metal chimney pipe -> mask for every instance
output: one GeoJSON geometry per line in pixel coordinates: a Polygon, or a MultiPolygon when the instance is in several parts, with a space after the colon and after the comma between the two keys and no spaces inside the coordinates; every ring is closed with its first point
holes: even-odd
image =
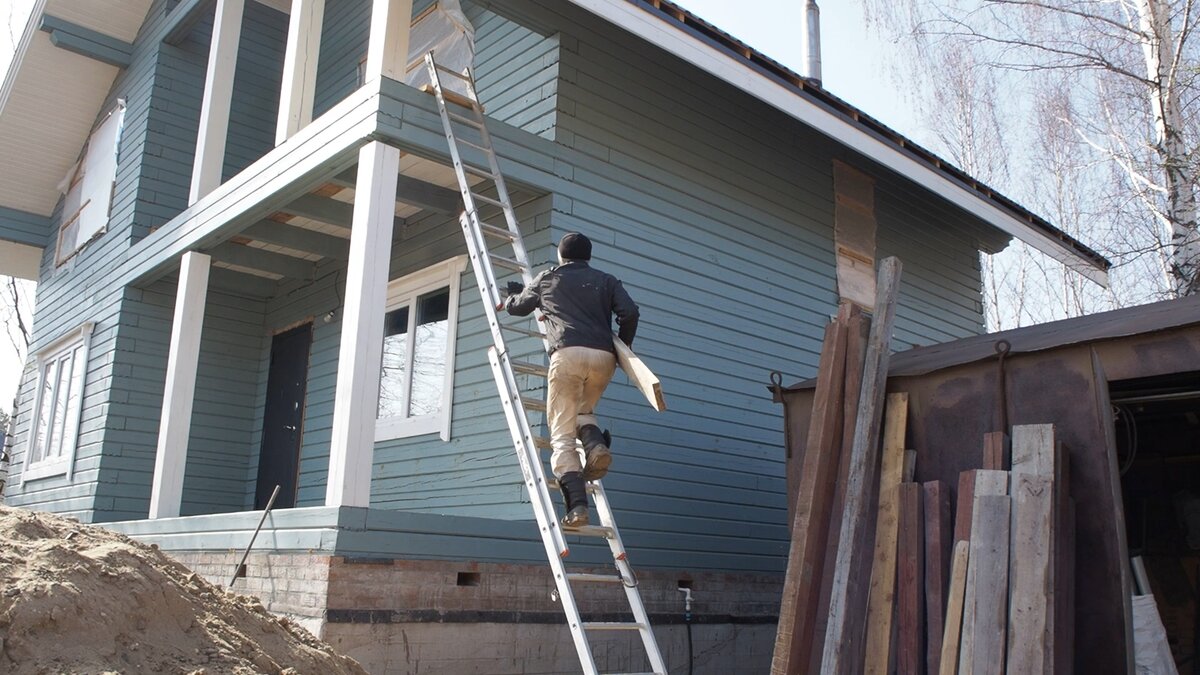
{"type": "Polygon", "coordinates": [[[805,56],[805,77],[820,85],[822,80],[821,61],[819,9],[815,0],[806,0],[803,23],[804,27],[802,34],[802,46],[805,56]]]}

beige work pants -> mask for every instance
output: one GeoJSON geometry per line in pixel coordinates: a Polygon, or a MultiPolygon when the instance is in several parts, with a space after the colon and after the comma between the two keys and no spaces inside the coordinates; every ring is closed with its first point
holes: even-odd
{"type": "Polygon", "coordinates": [[[582,471],[582,459],[576,443],[578,427],[590,424],[599,425],[593,411],[616,370],[616,356],[611,352],[584,347],[563,347],[551,354],[548,381],[547,416],[553,453],[551,460],[552,471],[558,478],[566,473],[582,471]]]}

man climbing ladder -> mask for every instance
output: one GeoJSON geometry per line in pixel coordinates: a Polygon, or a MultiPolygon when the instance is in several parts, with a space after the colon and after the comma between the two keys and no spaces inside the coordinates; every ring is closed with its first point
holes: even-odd
{"type": "Polygon", "coordinates": [[[553,452],[551,466],[564,497],[566,514],[562,520],[563,527],[576,528],[589,524],[586,482],[603,478],[611,463],[609,432],[600,430],[594,409],[615,372],[616,362],[611,327],[614,314],[619,328],[618,337],[630,347],[636,334],[639,309],[618,279],[590,266],[592,243],[581,233],[569,233],[560,240],[558,248],[559,265],[538,275],[527,289],[517,281],[509,284],[510,295],[501,306],[513,316],[526,316],[539,308],[544,316],[550,361],[548,379],[547,416],[553,452]],[[584,449],[583,463],[577,451],[576,437],[582,442],[584,449]]]}

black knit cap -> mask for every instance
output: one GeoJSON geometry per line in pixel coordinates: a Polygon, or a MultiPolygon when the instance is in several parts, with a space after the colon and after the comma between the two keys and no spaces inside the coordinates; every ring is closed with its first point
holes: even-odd
{"type": "Polygon", "coordinates": [[[558,246],[558,250],[561,257],[565,260],[576,260],[587,261],[591,259],[592,248],[592,244],[586,236],[580,233],[574,232],[570,232],[562,237],[558,246]]]}

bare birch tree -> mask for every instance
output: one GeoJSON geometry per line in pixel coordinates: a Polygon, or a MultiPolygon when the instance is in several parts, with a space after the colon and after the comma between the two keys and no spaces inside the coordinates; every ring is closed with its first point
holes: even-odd
{"type": "MultiPolygon", "coordinates": [[[[943,153],[1104,253],[1114,262],[1112,294],[1086,287],[1018,245],[1005,259],[984,262],[989,303],[1012,302],[1014,294],[1028,293],[1030,284],[1055,295],[1062,316],[1200,291],[1200,239],[1196,225],[1198,54],[1190,38],[1197,19],[1192,0],[865,0],[868,16],[876,27],[891,35],[906,57],[899,60],[898,75],[923,91],[940,115],[928,115],[943,153]],[[961,96],[992,110],[995,118],[1014,121],[1002,129],[1002,139],[963,135],[963,128],[977,124],[978,118],[959,114],[961,96]],[[1005,175],[991,176],[963,160],[962,148],[978,142],[993,143],[1008,158],[1005,175]],[[957,66],[965,53],[989,76],[964,78],[957,66]],[[996,266],[1006,270],[998,280],[996,266]]],[[[991,310],[988,322],[995,326],[1004,322],[991,310]]],[[[1044,319],[1021,315],[1018,324],[1044,319]]]]}

